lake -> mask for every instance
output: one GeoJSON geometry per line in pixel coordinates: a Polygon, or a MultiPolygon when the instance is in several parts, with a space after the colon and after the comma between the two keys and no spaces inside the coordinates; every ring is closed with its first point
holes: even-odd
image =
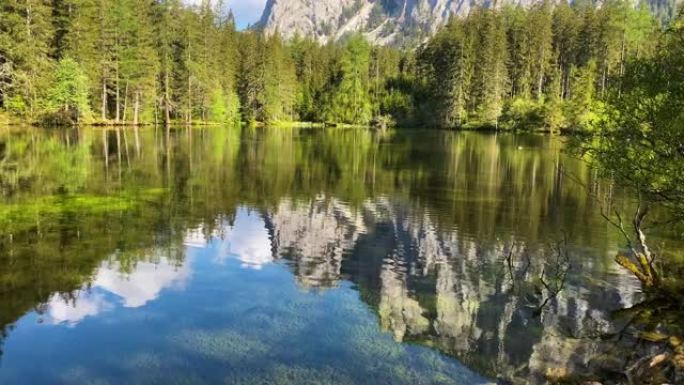
{"type": "Polygon", "coordinates": [[[4,129],[0,135],[0,384],[447,384],[542,383],[559,373],[582,372],[595,367],[596,357],[605,357],[616,344],[600,337],[625,327],[614,311],[635,304],[641,296],[639,283],[612,261],[624,241],[600,215],[600,208],[587,190],[621,196],[620,192],[563,151],[563,140],[549,136],[402,130],[380,133],[358,129],[309,129],[209,127],[166,131],[152,127],[139,130],[81,128],[77,130],[4,129]]]}

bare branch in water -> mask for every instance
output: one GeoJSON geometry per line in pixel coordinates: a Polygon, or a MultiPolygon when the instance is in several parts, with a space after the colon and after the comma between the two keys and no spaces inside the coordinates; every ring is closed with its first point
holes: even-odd
{"type": "Polygon", "coordinates": [[[618,253],[615,258],[616,263],[632,273],[642,284],[647,289],[657,288],[660,284],[660,280],[655,264],[657,257],[648,246],[644,230],[644,222],[650,211],[649,205],[643,201],[641,190],[637,189],[638,195],[637,206],[632,221],[632,231],[634,236],[630,235],[626,228],[622,217],[619,211],[613,205],[611,196],[603,197],[589,189],[578,178],[566,173],[566,175],[585,188],[590,196],[594,197],[600,208],[601,216],[610,224],[619,231],[626,243],[630,253],[618,253]]]}
{"type": "Polygon", "coordinates": [[[547,282],[547,266],[545,265],[539,278],[541,284],[548,294],[540,306],[538,306],[535,312],[535,315],[540,315],[543,310],[551,300],[555,298],[564,290],[568,274],[571,267],[568,249],[567,237],[564,237],[564,240],[555,244],[556,259],[554,263],[554,268],[553,275],[548,277],[551,281],[547,282]]]}

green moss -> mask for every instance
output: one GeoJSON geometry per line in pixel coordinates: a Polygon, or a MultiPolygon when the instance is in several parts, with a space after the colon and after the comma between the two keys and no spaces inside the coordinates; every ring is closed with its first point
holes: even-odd
{"type": "Polygon", "coordinates": [[[31,200],[11,203],[0,203],[0,230],[7,232],[12,231],[20,231],[37,225],[37,223],[44,222],[48,218],[66,214],[82,214],[96,215],[105,213],[130,210],[142,202],[158,197],[164,193],[165,189],[150,189],[142,191],[111,196],[104,196],[81,194],[62,196],[51,196],[35,198],[31,200]]]}

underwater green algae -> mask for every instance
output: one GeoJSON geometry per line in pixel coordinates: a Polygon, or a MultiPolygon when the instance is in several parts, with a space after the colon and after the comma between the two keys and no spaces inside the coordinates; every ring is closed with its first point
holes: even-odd
{"type": "Polygon", "coordinates": [[[51,219],[61,216],[70,215],[84,216],[89,215],[97,215],[109,212],[126,211],[157,198],[164,193],[165,189],[150,189],[142,191],[126,192],[120,194],[106,195],[71,194],[60,196],[50,196],[34,198],[26,201],[7,203],[0,203],[0,231],[7,234],[12,231],[17,232],[44,223],[49,224],[51,219]]]}

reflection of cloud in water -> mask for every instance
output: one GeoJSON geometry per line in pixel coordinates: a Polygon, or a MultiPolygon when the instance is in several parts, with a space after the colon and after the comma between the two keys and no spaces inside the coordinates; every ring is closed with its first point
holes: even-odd
{"type": "Polygon", "coordinates": [[[103,295],[92,293],[82,293],[77,300],[69,300],[57,294],[53,295],[48,302],[48,312],[51,322],[57,324],[63,323],[72,325],[78,323],[85,318],[90,316],[94,316],[105,310],[111,308],[111,304],[107,302],[103,295]]]}
{"type": "Polygon", "coordinates": [[[184,243],[188,247],[209,249],[215,262],[220,264],[225,262],[227,258],[234,258],[242,262],[242,267],[260,270],[265,265],[273,261],[270,237],[263,219],[258,214],[241,208],[237,214],[233,225],[223,222],[218,225],[219,229],[208,235],[203,227],[189,231],[186,235],[184,243]]]}
{"type": "Polygon", "coordinates": [[[164,258],[160,258],[158,263],[144,262],[137,263],[133,272],[129,274],[120,272],[122,267],[117,263],[105,263],[98,269],[91,287],[75,293],[75,299],[68,299],[56,294],[51,297],[48,303],[48,312],[51,322],[57,324],[65,323],[72,325],[78,323],[84,319],[110,309],[120,302],[126,308],[138,308],[157,298],[163,289],[176,287],[181,289],[191,275],[191,270],[187,262],[180,266],[175,265],[164,258]],[[113,299],[110,295],[114,296],[119,299],[113,299]]]}
{"type": "Polygon", "coordinates": [[[172,287],[182,287],[190,275],[190,270],[187,263],[179,267],[174,266],[165,261],[158,264],[148,263],[139,263],[136,267],[135,271],[128,276],[118,272],[119,266],[113,266],[113,268],[101,269],[95,281],[95,286],[103,289],[122,298],[124,307],[133,308],[141,307],[158,297],[159,293],[165,288],[172,287]]]}

